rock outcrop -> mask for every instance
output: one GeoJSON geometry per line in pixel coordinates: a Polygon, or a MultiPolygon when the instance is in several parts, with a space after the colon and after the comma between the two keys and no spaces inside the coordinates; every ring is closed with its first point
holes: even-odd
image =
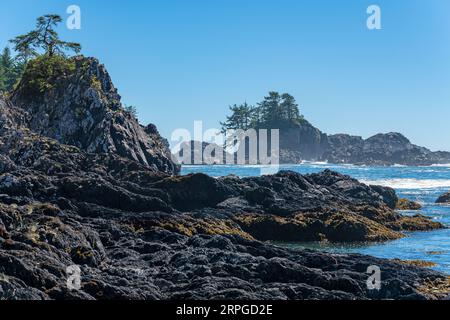
{"type": "MultiPolygon", "coordinates": [[[[121,98],[113,84],[111,79],[105,68],[97,59],[78,56],[70,60],[68,70],[54,72],[42,92],[36,90],[33,78],[37,76],[29,69],[36,68],[32,63],[25,72],[22,80],[12,95],[11,100],[15,106],[28,113],[27,127],[37,133],[57,140],[61,143],[74,146],[91,153],[114,153],[133,160],[156,170],[174,174],[179,173],[179,166],[172,161],[167,141],[160,136],[154,125],[141,126],[133,114],[125,110],[121,103],[121,98]]],[[[38,60],[35,64],[42,63],[38,60]]]]}
{"type": "Polygon", "coordinates": [[[442,195],[437,199],[436,203],[443,204],[450,204],[450,192],[448,192],[442,195]]]}
{"type": "MultiPolygon", "coordinates": [[[[435,164],[441,164],[450,163],[450,152],[433,152],[426,148],[417,146],[413,144],[405,137],[399,133],[378,134],[365,140],[362,137],[343,134],[331,135],[327,135],[307,122],[296,127],[296,128],[280,129],[280,143],[279,158],[281,164],[297,164],[306,161],[315,161],[332,163],[337,164],[348,164],[382,166],[402,165],[413,166],[427,166],[435,164]]],[[[201,153],[200,150],[204,150],[211,144],[203,142],[200,148],[200,142],[191,142],[193,152],[201,153]]],[[[204,161],[196,164],[209,164],[204,161]]]]}
{"type": "Polygon", "coordinates": [[[410,166],[425,165],[429,165],[443,163],[448,163],[450,159],[450,152],[433,152],[423,147],[416,146],[400,133],[389,133],[387,134],[378,134],[365,140],[360,137],[345,135],[335,135],[329,136],[329,147],[325,153],[321,156],[321,160],[333,163],[346,163],[370,165],[393,165],[397,164],[410,166]]]}
{"type": "MultiPolygon", "coordinates": [[[[446,276],[434,271],[361,255],[344,255],[282,248],[257,240],[379,241],[400,238],[404,230],[429,230],[443,226],[421,216],[405,217],[393,210],[399,201],[393,189],[376,186],[367,186],[349,177],[330,171],[308,175],[291,172],[282,172],[276,175],[242,179],[232,176],[215,179],[202,174],[175,177],[163,149],[154,148],[154,158],[136,156],[117,148],[119,144],[135,140],[107,138],[105,129],[118,130],[103,102],[112,101],[107,96],[99,100],[85,97],[91,87],[80,84],[49,89],[42,97],[46,103],[36,102],[31,99],[17,107],[5,97],[0,97],[0,299],[432,299],[444,297],[429,291],[429,283],[446,283],[446,276]],[[58,98],[67,97],[69,101],[81,94],[91,115],[78,119],[96,125],[86,127],[75,120],[71,131],[62,127],[64,114],[51,114],[48,105],[60,110],[62,104],[71,117],[72,103],[65,104],[58,98]],[[381,290],[369,290],[366,284],[368,266],[378,265],[383,270],[383,284],[381,290]],[[68,267],[79,266],[81,273],[81,288],[72,291],[67,285],[68,267]],[[91,131],[75,133],[75,128],[98,128],[99,140],[91,131]],[[106,119],[102,120],[94,116],[96,100],[106,119]],[[109,146],[106,150],[95,146],[109,146]]],[[[135,122],[117,106],[120,119],[132,124],[122,123],[137,140],[135,122]]],[[[27,100],[20,93],[25,87],[23,82],[13,97],[19,103],[27,100]]],[[[87,61],[89,66],[95,65],[95,60],[76,58],[76,62],[87,61]]],[[[82,79],[72,78],[70,83],[83,83],[82,79]]],[[[104,82],[102,91],[111,93],[104,82]]],[[[156,128],[148,128],[156,137],[156,128]]],[[[68,81],[65,76],[57,82],[68,81]]]]}
{"type": "Polygon", "coordinates": [[[396,205],[396,209],[399,210],[406,210],[413,211],[420,210],[422,209],[422,205],[419,203],[403,198],[399,199],[396,205]]]}
{"type": "Polygon", "coordinates": [[[111,154],[87,154],[75,147],[60,144],[56,141],[24,130],[0,135],[0,298],[5,299],[414,299],[439,298],[420,291],[425,284],[445,281],[446,277],[434,271],[405,266],[395,262],[358,255],[338,255],[305,250],[295,251],[259,242],[255,238],[280,239],[283,233],[299,239],[309,234],[312,241],[320,232],[329,240],[389,239],[400,236],[402,218],[386,205],[396,199],[385,198],[374,189],[332,172],[307,176],[287,172],[271,177],[240,179],[233,177],[214,179],[204,175],[177,177],[155,172],[136,162],[111,154]],[[372,265],[380,266],[383,271],[383,286],[380,291],[367,289],[367,268],[372,265]],[[67,267],[75,265],[81,268],[81,289],[69,290],[67,286],[67,267]],[[259,225],[251,219],[266,219],[276,221],[271,225],[259,225]],[[291,226],[286,220],[296,221],[291,226]]]}

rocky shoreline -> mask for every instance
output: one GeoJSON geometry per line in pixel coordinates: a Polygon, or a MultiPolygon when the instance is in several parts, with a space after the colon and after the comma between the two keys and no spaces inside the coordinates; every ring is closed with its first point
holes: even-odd
{"type": "Polygon", "coordinates": [[[262,241],[386,241],[403,237],[403,231],[424,231],[444,227],[423,216],[403,216],[395,210],[401,202],[393,189],[377,186],[367,186],[350,177],[331,171],[308,175],[282,171],[276,175],[241,179],[231,176],[216,179],[202,174],[176,176],[178,166],[169,159],[167,146],[154,127],[143,127],[121,107],[119,97],[105,69],[94,59],[76,57],[77,71],[54,80],[57,85],[39,100],[27,101],[27,82],[22,82],[11,98],[0,96],[0,299],[434,299],[447,297],[446,287],[439,294],[430,290],[430,283],[447,283],[447,276],[434,271],[398,262],[359,255],[346,255],[280,248],[262,241]],[[79,291],[67,288],[67,266],[80,265],[82,279],[79,291]],[[369,266],[377,266],[383,271],[382,290],[370,290],[367,285],[369,266]],[[81,105],[86,109],[84,114],[76,111],[81,105]]]}

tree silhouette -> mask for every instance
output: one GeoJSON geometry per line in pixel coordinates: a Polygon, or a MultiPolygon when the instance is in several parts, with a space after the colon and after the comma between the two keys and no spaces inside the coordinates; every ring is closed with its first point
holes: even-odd
{"type": "Polygon", "coordinates": [[[9,41],[14,44],[14,49],[23,61],[27,61],[31,58],[39,55],[39,51],[43,50],[44,54],[50,56],[58,55],[65,56],[66,51],[73,51],[78,54],[81,50],[81,45],[73,42],[67,42],[60,40],[58,34],[55,30],[55,27],[62,22],[62,18],[59,15],[52,14],[38,17],[35,30],[23,35],[18,36],[9,41]]]}
{"type": "Polygon", "coordinates": [[[301,122],[303,118],[300,114],[299,109],[294,97],[288,93],[281,94],[272,90],[256,107],[249,106],[247,103],[240,105],[234,105],[230,107],[231,114],[224,123],[221,123],[223,133],[228,129],[240,129],[247,130],[252,128],[257,129],[265,129],[298,126],[301,122]]]}

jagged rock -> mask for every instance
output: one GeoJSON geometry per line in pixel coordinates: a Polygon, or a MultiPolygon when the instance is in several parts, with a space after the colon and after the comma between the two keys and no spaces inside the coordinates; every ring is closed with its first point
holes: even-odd
{"type": "Polygon", "coordinates": [[[204,208],[205,207],[213,207],[233,195],[233,191],[224,183],[219,180],[215,179],[204,174],[193,174],[193,175],[169,177],[152,185],[153,188],[160,189],[167,193],[174,208],[184,211],[204,208]]]}
{"type": "Polygon", "coordinates": [[[400,133],[389,133],[385,134],[378,134],[365,140],[357,137],[346,135],[341,135],[329,136],[330,147],[322,156],[321,158],[332,163],[347,163],[371,165],[395,165],[395,164],[416,166],[419,165],[430,165],[438,163],[446,163],[450,158],[450,152],[433,152],[423,147],[416,146],[400,133]]]}
{"type": "MultiPolygon", "coordinates": [[[[391,208],[397,198],[392,189],[365,185],[352,178],[330,171],[309,175],[283,171],[276,175],[241,179],[234,176],[215,179],[202,174],[179,177],[170,175],[172,170],[154,167],[138,158],[128,157],[117,150],[93,153],[84,152],[86,145],[65,145],[55,140],[36,114],[26,107],[28,120],[22,123],[22,111],[0,96],[3,126],[0,130],[0,299],[263,299],[431,299],[443,297],[428,291],[429,283],[445,283],[447,277],[437,272],[361,255],[330,254],[306,250],[290,250],[254,240],[278,240],[379,241],[402,237],[401,230],[426,230],[443,226],[424,217],[403,217],[391,208]],[[366,284],[368,266],[378,265],[383,271],[383,282],[381,291],[369,290],[366,284]],[[81,271],[81,289],[72,291],[67,285],[68,266],[78,265],[81,271]]],[[[98,140],[88,132],[86,138],[74,143],[98,140]]],[[[143,129],[148,134],[157,134],[153,125],[143,129]]],[[[45,106],[31,101],[29,105],[45,111],[45,106]]],[[[113,93],[105,81],[103,91],[113,93]]],[[[52,122],[58,129],[58,120],[52,122]]]]}
{"type": "Polygon", "coordinates": [[[327,150],[329,144],[327,135],[316,128],[304,119],[299,126],[287,128],[280,128],[280,161],[283,163],[298,163],[304,160],[316,160],[320,159],[322,154],[327,150]]]}
{"type": "Polygon", "coordinates": [[[436,203],[443,204],[450,203],[450,192],[446,193],[442,195],[437,199],[436,203]]]}
{"type": "Polygon", "coordinates": [[[173,174],[179,172],[179,166],[172,161],[167,141],[160,136],[154,125],[143,127],[130,112],[125,111],[120,101],[121,99],[106,69],[97,59],[79,56],[69,60],[74,66],[74,71],[66,73],[57,74],[49,81],[48,88],[38,98],[30,86],[31,80],[27,75],[28,69],[11,98],[14,105],[28,112],[28,128],[37,133],[57,140],[61,143],[75,146],[90,153],[113,153],[139,162],[144,165],[157,170],[173,174]]]}

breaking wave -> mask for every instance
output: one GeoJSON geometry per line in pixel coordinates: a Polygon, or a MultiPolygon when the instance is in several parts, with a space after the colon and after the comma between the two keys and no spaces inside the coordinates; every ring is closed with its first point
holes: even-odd
{"type": "Polygon", "coordinates": [[[366,184],[373,185],[379,185],[389,187],[396,189],[428,189],[443,188],[450,187],[450,180],[446,180],[442,179],[442,180],[436,179],[438,180],[420,179],[385,179],[381,180],[361,180],[361,182],[366,184]]]}

